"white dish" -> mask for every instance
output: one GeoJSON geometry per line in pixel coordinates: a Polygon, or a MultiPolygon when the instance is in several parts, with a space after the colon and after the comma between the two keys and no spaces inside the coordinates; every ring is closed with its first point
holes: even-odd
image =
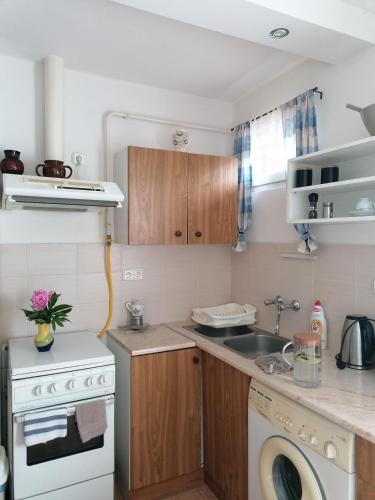
{"type": "Polygon", "coordinates": [[[349,212],[349,215],[352,216],[356,217],[363,216],[374,216],[375,214],[375,210],[360,210],[356,209],[354,210],[349,212]]]}

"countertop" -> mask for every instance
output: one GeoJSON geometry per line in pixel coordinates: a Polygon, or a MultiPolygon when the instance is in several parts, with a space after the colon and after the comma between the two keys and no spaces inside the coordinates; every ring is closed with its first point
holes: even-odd
{"type": "Polygon", "coordinates": [[[347,368],[343,370],[338,370],[333,356],[328,352],[324,351],[323,358],[322,383],[318,388],[308,389],[297,386],[293,381],[291,374],[281,375],[267,375],[261,369],[257,367],[254,360],[250,360],[210,340],[183,328],[189,321],[171,323],[166,325],[172,330],[190,339],[196,346],[238,369],[271,388],[343,427],[359,435],[375,444],[375,370],[365,371],[359,371],[347,368]]]}
{"type": "Polygon", "coordinates": [[[151,325],[147,330],[141,331],[134,331],[129,328],[122,328],[115,330],[109,330],[108,335],[130,353],[131,356],[136,356],[174,350],[195,347],[196,342],[172,330],[164,325],[151,325]]]}

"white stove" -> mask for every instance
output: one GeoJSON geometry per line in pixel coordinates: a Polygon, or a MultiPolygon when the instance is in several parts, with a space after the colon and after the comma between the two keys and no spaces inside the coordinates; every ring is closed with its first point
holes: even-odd
{"type": "Polygon", "coordinates": [[[9,376],[11,381],[9,394],[12,413],[25,410],[102,395],[114,393],[115,373],[114,356],[94,334],[86,332],[64,334],[57,334],[52,349],[48,352],[38,352],[34,346],[32,337],[9,339],[9,376]]]}
{"type": "Polygon", "coordinates": [[[10,339],[9,345],[8,409],[9,417],[9,453],[11,461],[12,485],[12,499],[17,500],[26,499],[31,497],[36,500],[58,500],[71,497],[77,500],[113,500],[114,444],[114,407],[115,373],[114,356],[92,332],[76,332],[67,334],[56,334],[54,344],[49,352],[38,352],[34,346],[32,337],[10,339]],[[68,410],[68,435],[43,444],[26,447],[23,434],[24,416],[28,413],[65,406],[68,410]],[[81,443],[75,422],[75,407],[81,403],[97,399],[105,399],[107,414],[107,431],[88,448],[81,443]]]}
{"type": "Polygon", "coordinates": [[[12,380],[29,377],[36,374],[66,372],[76,368],[104,366],[114,364],[114,356],[105,346],[102,342],[97,340],[95,334],[87,332],[74,332],[76,333],[58,334],[55,335],[55,341],[50,351],[46,352],[41,352],[37,351],[33,343],[33,337],[17,338],[9,339],[9,356],[10,372],[12,380]]]}

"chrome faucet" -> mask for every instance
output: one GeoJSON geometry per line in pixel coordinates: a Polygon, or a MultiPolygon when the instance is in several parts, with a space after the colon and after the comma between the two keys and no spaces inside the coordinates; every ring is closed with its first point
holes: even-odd
{"type": "Polygon", "coordinates": [[[265,299],[263,303],[267,306],[272,305],[276,305],[277,309],[277,316],[275,330],[275,335],[280,336],[280,325],[281,315],[282,311],[289,309],[295,311],[300,311],[300,302],[294,299],[290,304],[285,304],[284,299],[282,296],[279,295],[272,299],[265,299]]]}

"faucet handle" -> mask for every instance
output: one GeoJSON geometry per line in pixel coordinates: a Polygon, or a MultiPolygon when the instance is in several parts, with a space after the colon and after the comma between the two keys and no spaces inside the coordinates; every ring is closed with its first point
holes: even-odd
{"type": "Polygon", "coordinates": [[[294,311],[299,311],[301,307],[300,302],[298,300],[294,299],[294,301],[293,299],[290,305],[291,307],[294,311]]]}
{"type": "Polygon", "coordinates": [[[278,295],[275,297],[275,301],[276,305],[281,306],[285,305],[284,304],[284,300],[283,296],[279,295],[278,295]]]}
{"type": "Polygon", "coordinates": [[[281,295],[277,295],[275,298],[271,299],[266,299],[264,300],[264,304],[267,306],[277,304],[275,305],[280,306],[284,305],[284,299],[281,295]]]}

